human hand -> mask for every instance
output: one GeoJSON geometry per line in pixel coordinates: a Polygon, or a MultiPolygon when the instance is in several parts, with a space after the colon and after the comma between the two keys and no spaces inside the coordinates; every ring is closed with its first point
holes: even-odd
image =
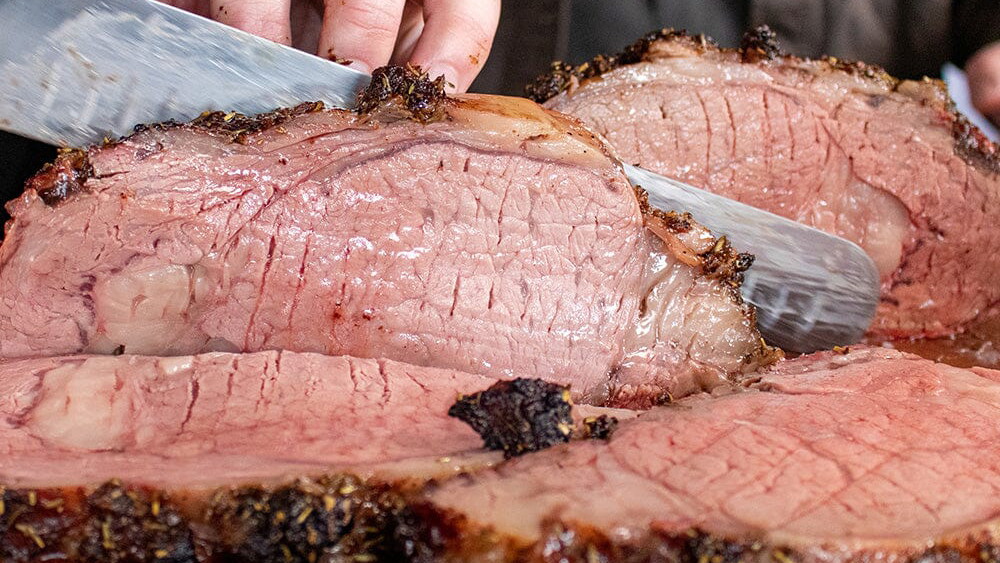
{"type": "MultiPolygon", "coordinates": [[[[433,77],[444,75],[457,91],[465,91],[482,68],[489,53],[499,18],[501,0],[314,0],[322,17],[318,42],[318,55],[342,61],[351,61],[349,66],[369,73],[375,68],[390,63],[419,65],[433,77]]],[[[305,22],[292,20],[292,0],[166,0],[170,4],[211,17],[226,24],[286,45],[291,44],[293,26],[306,26],[305,22]]]]}
{"type": "Polygon", "coordinates": [[[969,59],[965,68],[968,78],[972,102],[974,106],[994,123],[1000,125],[1000,41],[984,47],[969,59]]]}

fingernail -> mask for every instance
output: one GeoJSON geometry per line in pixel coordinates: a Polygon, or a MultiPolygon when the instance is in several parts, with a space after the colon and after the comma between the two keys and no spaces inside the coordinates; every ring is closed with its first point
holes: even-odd
{"type": "Polygon", "coordinates": [[[457,92],[459,87],[458,80],[458,74],[455,69],[447,65],[433,64],[426,71],[429,78],[433,80],[442,75],[445,77],[445,88],[446,92],[451,93],[457,92]]]}
{"type": "Polygon", "coordinates": [[[374,69],[366,63],[362,61],[356,61],[352,60],[346,66],[353,69],[363,72],[367,74],[371,74],[374,69]]]}

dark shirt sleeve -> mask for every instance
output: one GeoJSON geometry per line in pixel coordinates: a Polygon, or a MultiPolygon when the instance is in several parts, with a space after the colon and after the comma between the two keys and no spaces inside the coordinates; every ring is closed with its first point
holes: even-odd
{"type": "Polygon", "coordinates": [[[953,4],[952,25],[951,33],[953,40],[952,61],[960,66],[964,66],[967,60],[982,47],[990,43],[1000,40],[1000,6],[996,0],[954,0],[953,4]]]}

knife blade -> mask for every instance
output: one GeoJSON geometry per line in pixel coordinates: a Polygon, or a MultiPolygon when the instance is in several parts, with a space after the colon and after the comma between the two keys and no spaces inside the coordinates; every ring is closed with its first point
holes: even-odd
{"type": "Polygon", "coordinates": [[[339,108],[353,105],[356,94],[370,82],[368,75],[152,0],[0,0],[0,45],[4,61],[0,73],[0,127],[42,141],[64,146],[87,146],[107,136],[114,138],[131,131],[136,124],[191,119],[204,111],[231,108],[250,115],[319,99],[339,108]]]}
{"type": "MultiPolygon", "coordinates": [[[[190,119],[207,110],[233,110],[251,114],[318,99],[337,107],[350,107],[370,77],[353,69],[280,45],[151,0],[52,0],[42,5],[35,0],[0,1],[0,40],[5,60],[0,76],[0,128],[55,144],[80,146],[128,133],[135,124],[190,119]]],[[[718,236],[726,235],[737,249],[757,255],[742,288],[745,299],[757,307],[758,326],[769,342],[790,351],[806,352],[854,343],[864,335],[879,302],[879,277],[873,262],[861,248],[846,240],[627,164],[629,179],[646,190],[657,207],[687,211],[718,236]]]]}

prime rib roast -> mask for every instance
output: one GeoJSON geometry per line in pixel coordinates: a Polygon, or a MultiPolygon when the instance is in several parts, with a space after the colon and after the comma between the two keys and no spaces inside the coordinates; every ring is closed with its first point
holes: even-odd
{"type": "Polygon", "coordinates": [[[882,302],[871,332],[874,337],[928,337],[950,335],[996,312],[1000,296],[1000,264],[982,251],[1000,245],[1000,163],[995,145],[953,109],[942,82],[897,80],[875,66],[833,59],[807,60],[781,55],[774,35],[766,28],[747,33],[739,49],[719,49],[707,39],[667,30],[647,36],[616,56],[597,58],[577,67],[560,63],[528,88],[533,97],[548,107],[576,116],[604,137],[632,163],[846,237],[864,247],[882,273],[882,302]]]}
{"type": "MultiPolygon", "coordinates": [[[[524,100],[480,96],[444,97],[442,79],[432,82],[409,68],[380,69],[355,113],[308,104],[255,117],[211,112],[190,123],[149,126],[124,139],[84,150],[69,150],[31,180],[11,211],[0,253],[0,561],[237,562],[318,563],[388,561],[650,561],[716,563],[743,561],[992,561],[1000,559],[997,521],[1000,516],[1000,371],[954,367],[883,348],[838,349],[786,361],[760,340],[752,308],[738,297],[742,273],[753,262],[680,211],[653,210],[623,174],[613,150],[580,123],[524,100]]],[[[692,69],[708,60],[757,73],[788,73],[791,58],[749,65],[706,47],[692,69]]],[[[908,273],[925,246],[950,265],[952,242],[941,231],[942,246],[922,242],[895,271],[908,273]]],[[[969,199],[981,186],[961,154],[947,166],[966,179],[969,199]]],[[[904,202],[868,187],[872,216],[904,202]]],[[[928,261],[912,290],[944,285],[928,261]]],[[[913,219],[901,241],[921,240],[923,224],[913,219]]],[[[675,36],[652,45],[698,47],[675,36]]],[[[871,108],[901,104],[893,92],[871,108]]],[[[966,288],[946,287],[955,307],[966,288]]],[[[907,307],[885,309],[883,323],[907,307]]]]}
{"type": "Polygon", "coordinates": [[[26,388],[25,400],[3,402],[8,447],[0,474],[11,486],[2,492],[0,556],[6,561],[47,560],[287,561],[398,560],[505,561],[990,561],[996,557],[1000,445],[1000,371],[952,367],[890,350],[871,348],[818,354],[782,362],[740,390],[688,397],[621,420],[609,436],[566,443],[501,463],[498,454],[468,452],[477,442],[472,432],[441,416],[455,389],[482,383],[489,378],[393,363],[292,353],[210,354],[191,358],[79,357],[9,361],[0,367],[3,380],[26,388]],[[116,400],[135,405],[138,396],[151,398],[141,413],[114,402],[76,407],[62,397],[116,382],[123,386],[116,400]],[[96,422],[101,416],[111,419],[95,434],[103,443],[59,428],[74,417],[96,422]],[[54,469],[23,471],[36,455],[45,458],[54,469]],[[225,451],[248,453],[256,463],[226,460],[225,451]],[[395,469],[377,471],[362,466],[394,459],[395,469]],[[152,419],[125,420],[140,414],[165,417],[156,429],[152,419]],[[269,397],[259,391],[265,367],[269,397]],[[190,387],[196,380],[203,387],[195,399],[190,387]],[[135,554],[160,554],[150,559],[128,559],[135,554]],[[446,480],[457,467],[466,472],[446,480]],[[116,474],[127,480],[101,480],[116,474]]]}
{"type": "MultiPolygon", "coordinates": [[[[371,111],[361,114],[309,104],[252,118],[217,112],[188,123],[148,127],[121,141],[66,154],[30,181],[24,194],[8,206],[11,216],[0,253],[0,358],[37,357],[82,353],[180,355],[212,351],[245,352],[273,349],[384,358],[496,376],[527,375],[573,383],[574,393],[590,402],[648,403],[665,394],[677,396],[735,378],[772,358],[757,332],[752,310],[737,293],[742,273],[751,262],[683,214],[650,210],[605,146],[581,125],[522,99],[476,96],[436,100],[407,94],[425,105],[421,114],[397,103],[376,104],[384,92],[370,92],[371,111]]],[[[403,76],[385,74],[385,86],[408,88],[403,76]]]]}

